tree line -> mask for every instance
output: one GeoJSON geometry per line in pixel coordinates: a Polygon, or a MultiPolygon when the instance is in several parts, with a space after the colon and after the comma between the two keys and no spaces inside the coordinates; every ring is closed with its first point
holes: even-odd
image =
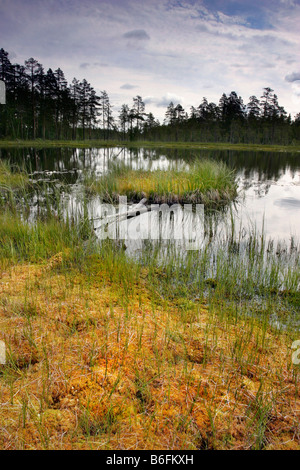
{"type": "Polygon", "coordinates": [[[101,126],[101,138],[107,138],[110,132],[116,129],[112,113],[112,106],[106,91],[101,91],[99,97],[89,82],[85,78],[81,81],[75,78],[68,84],[63,71],[59,68],[53,71],[50,67],[46,72],[42,65],[32,57],[26,60],[24,65],[12,64],[8,57],[8,53],[2,48],[0,52],[0,79],[6,83],[6,105],[0,108],[0,137],[31,139],[41,138],[46,139],[81,139],[92,138],[94,130],[101,126]]]}
{"type": "Polygon", "coordinates": [[[254,95],[250,96],[248,104],[244,104],[243,99],[234,91],[227,95],[223,93],[218,103],[208,102],[207,97],[203,98],[201,103],[196,107],[192,106],[189,115],[180,104],[170,103],[167,109],[161,135],[164,140],[164,134],[168,134],[171,129],[172,140],[185,140],[194,141],[269,144],[281,144],[285,145],[297,142],[300,138],[300,113],[298,113],[293,121],[283,107],[279,105],[277,96],[270,87],[265,87],[259,99],[254,95]]]}
{"type": "Polygon", "coordinates": [[[205,96],[198,106],[192,106],[187,112],[180,103],[169,102],[162,124],[150,113],[146,113],[145,104],[141,96],[134,97],[131,106],[123,103],[116,118],[108,94],[104,89],[98,94],[86,79],[79,81],[75,77],[69,85],[61,68],[44,70],[43,65],[33,58],[24,61],[24,65],[12,64],[6,51],[2,48],[0,52],[0,79],[6,83],[6,106],[0,106],[0,138],[23,139],[99,139],[177,141],[193,141],[274,144],[285,145],[300,142],[300,112],[292,120],[283,107],[279,105],[278,97],[270,87],[264,88],[260,97],[250,96],[248,103],[244,104],[243,99],[233,91],[227,95],[223,93],[218,103],[209,102],[205,96]]]}

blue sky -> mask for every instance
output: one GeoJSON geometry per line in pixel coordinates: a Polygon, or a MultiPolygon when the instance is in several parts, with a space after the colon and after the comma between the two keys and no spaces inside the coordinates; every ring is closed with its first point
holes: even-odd
{"type": "Polygon", "coordinates": [[[98,92],[103,89],[108,92],[116,114],[122,103],[132,104],[132,98],[140,94],[146,103],[146,111],[151,111],[162,121],[168,102],[181,103],[188,113],[191,105],[198,106],[204,97],[217,103],[222,93],[237,92],[247,104],[250,95],[261,96],[263,87],[269,86],[274,89],[279,101],[292,116],[300,111],[300,0],[143,0],[25,0],[0,0],[0,46],[9,52],[11,61],[21,63],[32,56],[42,63],[45,69],[61,67],[69,83],[74,76],[79,79],[86,78],[98,92]]]}

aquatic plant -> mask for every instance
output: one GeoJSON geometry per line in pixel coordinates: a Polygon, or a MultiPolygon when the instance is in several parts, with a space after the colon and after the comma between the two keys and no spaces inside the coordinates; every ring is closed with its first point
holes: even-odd
{"type": "Polygon", "coordinates": [[[118,201],[119,195],[125,195],[131,202],[137,202],[144,198],[150,203],[194,203],[205,204],[205,206],[220,206],[226,204],[234,199],[237,195],[237,186],[234,171],[228,168],[225,163],[211,160],[196,159],[189,166],[181,170],[171,168],[164,170],[160,169],[151,171],[141,169],[139,170],[134,170],[124,164],[112,165],[108,173],[97,180],[97,179],[86,181],[86,186],[90,192],[97,193],[102,197],[104,201],[118,201]]]}

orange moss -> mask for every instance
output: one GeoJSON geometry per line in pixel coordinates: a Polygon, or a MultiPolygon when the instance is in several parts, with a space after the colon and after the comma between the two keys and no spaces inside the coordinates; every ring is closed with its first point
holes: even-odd
{"type": "Polygon", "coordinates": [[[16,266],[0,274],[0,339],[5,341],[9,354],[7,364],[0,366],[0,390],[2,402],[0,412],[0,445],[2,449],[86,449],[246,449],[258,447],[284,449],[299,448],[299,380],[297,367],[292,365],[286,336],[263,331],[258,323],[251,326],[245,321],[232,322],[198,302],[184,307],[188,310],[183,318],[181,305],[173,303],[153,304],[146,284],[147,272],[143,271],[139,280],[133,285],[125,303],[122,285],[112,279],[100,263],[92,283],[86,283],[83,275],[68,274],[57,271],[62,259],[60,253],[45,265],[16,266]],[[263,441],[257,438],[263,430],[263,441]]]}

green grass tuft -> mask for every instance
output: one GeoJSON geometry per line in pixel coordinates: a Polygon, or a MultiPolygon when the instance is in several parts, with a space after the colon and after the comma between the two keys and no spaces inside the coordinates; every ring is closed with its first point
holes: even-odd
{"type": "Polygon", "coordinates": [[[200,203],[209,206],[216,206],[228,203],[234,199],[237,195],[237,185],[235,179],[235,173],[227,167],[225,163],[206,160],[196,160],[188,167],[182,170],[174,169],[168,169],[164,170],[158,169],[154,171],[144,170],[134,170],[124,164],[113,166],[108,175],[103,176],[98,180],[92,180],[86,181],[86,186],[89,192],[96,193],[100,195],[104,201],[118,201],[119,196],[126,196],[131,202],[137,202],[146,197],[148,203],[200,203]]]}

